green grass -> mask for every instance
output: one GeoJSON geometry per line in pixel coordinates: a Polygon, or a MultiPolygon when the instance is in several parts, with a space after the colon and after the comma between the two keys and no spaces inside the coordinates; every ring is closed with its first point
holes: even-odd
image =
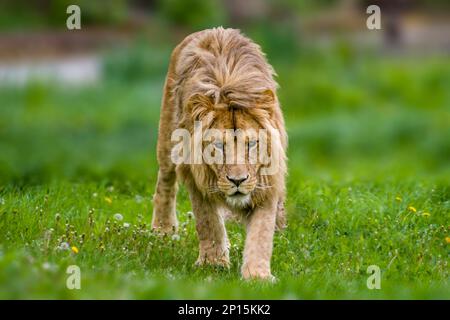
{"type": "MultiPolygon", "coordinates": [[[[275,236],[272,270],[279,282],[273,284],[241,281],[239,275],[245,232],[242,226],[233,222],[228,223],[232,265],[230,270],[194,267],[198,243],[195,232],[195,222],[186,214],[191,210],[186,190],[180,189],[177,208],[181,226],[178,238],[156,236],[150,232],[151,201],[157,170],[155,152],[159,106],[164,75],[160,64],[147,64],[149,75],[144,75],[136,58],[129,66],[124,58],[116,65],[112,56],[104,69],[109,80],[92,87],[68,88],[46,83],[34,83],[21,88],[0,88],[0,298],[282,298],[376,298],[449,298],[449,261],[450,173],[450,92],[450,65],[446,58],[404,59],[361,56],[341,48],[332,54],[305,53],[289,65],[282,61],[275,61],[281,86],[280,93],[289,133],[288,228],[275,236]],[[366,286],[368,265],[378,265],[382,270],[381,290],[369,290],[366,286]],[[81,290],[68,290],[66,268],[73,264],[79,265],[82,275],[81,290]],[[57,249],[62,241],[79,248],[79,254],[57,249]],[[123,221],[114,220],[115,213],[123,215],[123,221]]],[[[161,56],[153,52],[154,58],[161,62],[161,56]]]]}

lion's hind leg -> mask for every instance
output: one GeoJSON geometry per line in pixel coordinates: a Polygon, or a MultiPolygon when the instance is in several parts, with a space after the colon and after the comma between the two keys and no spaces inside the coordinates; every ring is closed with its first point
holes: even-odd
{"type": "Polygon", "coordinates": [[[287,226],[286,216],[285,209],[284,198],[280,198],[277,204],[276,221],[276,231],[280,231],[284,230],[287,226]]]}

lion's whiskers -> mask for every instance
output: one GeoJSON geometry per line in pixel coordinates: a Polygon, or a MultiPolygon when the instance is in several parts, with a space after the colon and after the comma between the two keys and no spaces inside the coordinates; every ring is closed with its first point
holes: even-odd
{"type": "Polygon", "coordinates": [[[212,194],[216,193],[220,193],[222,191],[217,187],[212,187],[208,188],[208,193],[212,194]]]}

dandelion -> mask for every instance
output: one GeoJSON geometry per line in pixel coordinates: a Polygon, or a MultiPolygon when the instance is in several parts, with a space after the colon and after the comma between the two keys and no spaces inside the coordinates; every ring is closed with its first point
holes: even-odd
{"type": "Polygon", "coordinates": [[[75,246],[72,246],[71,249],[73,253],[78,254],[79,253],[79,249],[75,246]]]}
{"type": "Polygon", "coordinates": [[[45,270],[51,270],[55,268],[52,264],[48,262],[44,262],[42,265],[42,268],[45,270]]]}
{"type": "Polygon", "coordinates": [[[177,234],[173,234],[172,236],[172,240],[175,241],[179,241],[180,240],[180,236],[177,234]]]}
{"type": "Polygon", "coordinates": [[[402,200],[402,198],[398,196],[396,196],[395,200],[399,202],[403,201],[402,200]]]}
{"type": "Polygon", "coordinates": [[[64,251],[69,250],[70,247],[69,243],[66,242],[62,242],[58,247],[59,250],[64,251]]]}
{"type": "Polygon", "coordinates": [[[120,221],[124,220],[123,219],[123,216],[119,213],[115,213],[117,214],[113,214],[115,215],[113,216],[115,220],[120,221]]]}
{"type": "Polygon", "coordinates": [[[415,207],[411,206],[409,206],[408,209],[410,211],[416,213],[417,211],[417,209],[415,207]]]}
{"type": "Polygon", "coordinates": [[[445,240],[447,244],[450,244],[450,237],[446,237],[445,240]]]}
{"type": "Polygon", "coordinates": [[[424,212],[423,211],[422,216],[427,217],[431,216],[430,215],[430,213],[428,212],[424,212]]]}
{"type": "Polygon", "coordinates": [[[109,197],[105,197],[104,200],[109,204],[113,203],[112,202],[112,199],[109,197]]]}
{"type": "Polygon", "coordinates": [[[130,226],[130,224],[125,222],[123,225],[124,228],[128,229],[130,226]]]}
{"type": "Polygon", "coordinates": [[[135,198],[135,202],[138,203],[138,204],[143,202],[144,198],[140,195],[136,195],[135,198]]]}
{"type": "Polygon", "coordinates": [[[175,276],[174,275],[169,273],[168,275],[167,273],[167,278],[170,280],[175,280],[175,276]]]}

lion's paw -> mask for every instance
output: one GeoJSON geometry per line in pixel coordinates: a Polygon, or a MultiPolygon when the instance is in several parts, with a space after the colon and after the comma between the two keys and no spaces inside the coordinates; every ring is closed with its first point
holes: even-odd
{"type": "Polygon", "coordinates": [[[176,233],[178,228],[177,227],[177,223],[164,223],[156,222],[156,221],[152,223],[152,230],[158,234],[162,235],[167,234],[169,235],[172,234],[176,233]]]}
{"type": "Polygon", "coordinates": [[[269,270],[258,268],[254,268],[254,269],[247,267],[244,266],[241,271],[242,277],[245,280],[259,280],[266,281],[271,283],[275,283],[277,281],[276,277],[273,276],[269,270]]]}
{"type": "Polygon", "coordinates": [[[229,258],[225,255],[217,257],[218,256],[214,257],[205,255],[200,255],[202,256],[199,256],[195,264],[197,266],[201,266],[208,265],[221,267],[229,269],[230,267],[230,263],[229,258]]]}

